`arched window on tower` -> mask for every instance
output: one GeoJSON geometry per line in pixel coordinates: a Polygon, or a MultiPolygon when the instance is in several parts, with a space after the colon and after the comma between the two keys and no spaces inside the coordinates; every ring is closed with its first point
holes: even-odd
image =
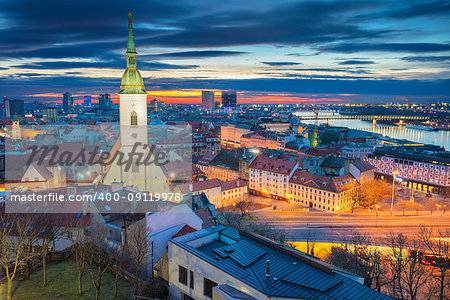
{"type": "Polygon", "coordinates": [[[138,119],[137,119],[138,117],[136,112],[134,111],[132,111],[130,116],[131,118],[131,126],[137,126],[138,124],[138,119]]]}

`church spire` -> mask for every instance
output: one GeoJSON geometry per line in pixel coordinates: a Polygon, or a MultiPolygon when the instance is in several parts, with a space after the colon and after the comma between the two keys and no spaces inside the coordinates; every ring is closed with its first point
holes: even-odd
{"type": "Polygon", "coordinates": [[[126,54],[131,53],[136,53],[134,36],[132,22],[132,18],[131,11],[128,15],[128,31],[127,50],[126,54]]]}
{"type": "Polygon", "coordinates": [[[141,75],[137,69],[137,52],[136,52],[131,13],[128,13],[128,35],[127,44],[126,59],[127,68],[122,77],[120,89],[119,93],[124,94],[146,94],[144,85],[143,80],[141,75]]]}

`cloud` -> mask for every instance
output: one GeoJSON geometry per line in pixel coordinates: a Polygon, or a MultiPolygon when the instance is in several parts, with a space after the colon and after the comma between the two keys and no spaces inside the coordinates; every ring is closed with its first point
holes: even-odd
{"type": "MultiPolygon", "coordinates": [[[[125,58],[121,60],[117,59],[117,60],[94,62],[72,61],[48,61],[36,63],[28,63],[11,66],[15,68],[26,69],[33,69],[46,70],[50,69],[54,70],[63,69],[86,68],[101,68],[124,69],[126,66],[125,58]]],[[[138,65],[140,70],[154,70],[177,69],[190,69],[197,68],[199,65],[180,65],[170,64],[154,61],[138,60],[138,65]]]]}
{"type": "Polygon", "coordinates": [[[203,50],[201,51],[192,51],[174,52],[166,53],[151,55],[144,55],[140,57],[162,58],[169,59],[189,59],[202,58],[215,57],[232,56],[246,54],[249,52],[237,51],[203,50]]]}
{"type": "Polygon", "coordinates": [[[436,52],[450,51],[450,44],[434,43],[339,43],[341,44],[326,46],[322,46],[319,48],[323,51],[345,53],[368,52],[415,52],[419,53],[436,52]]]}
{"type": "Polygon", "coordinates": [[[405,57],[403,57],[400,59],[406,61],[411,62],[443,62],[450,61],[450,56],[409,56],[405,57]]]}
{"type": "Polygon", "coordinates": [[[338,63],[340,65],[362,65],[375,64],[375,62],[374,61],[360,60],[346,60],[338,63]]]}
{"type": "Polygon", "coordinates": [[[298,65],[302,65],[302,63],[296,62],[289,62],[285,61],[287,62],[260,62],[263,64],[270,66],[285,66],[298,65]]]}

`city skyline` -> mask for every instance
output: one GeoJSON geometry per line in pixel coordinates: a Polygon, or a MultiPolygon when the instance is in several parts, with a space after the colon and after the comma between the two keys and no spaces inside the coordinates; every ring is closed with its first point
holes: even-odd
{"type": "Polygon", "coordinates": [[[237,90],[240,103],[328,103],[398,101],[424,102],[450,99],[449,80],[450,41],[447,22],[450,6],[443,1],[420,2],[398,1],[394,3],[381,1],[354,3],[339,1],[263,1],[258,7],[232,1],[225,5],[218,2],[191,2],[179,1],[170,4],[154,1],[142,3],[133,1],[125,4],[100,2],[86,2],[68,3],[55,7],[51,1],[22,3],[5,1],[0,4],[3,12],[0,30],[4,41],[0,53],[0,88],[4,96],[32,101],[61,101],[63,92],[68,91],[82,99],[83,95],[100,93],[101,88],[117,100],[117,86],[125,65],[123,54],[126,11],[131,11],[134,16],[137,46],[139,50],[139,66],[151,98],[171,103],[200,103],[202,89],[212,90],[218,93],[223,90],[237,90]],[[36,6],[41,13],[35,15],[36,6]]]}

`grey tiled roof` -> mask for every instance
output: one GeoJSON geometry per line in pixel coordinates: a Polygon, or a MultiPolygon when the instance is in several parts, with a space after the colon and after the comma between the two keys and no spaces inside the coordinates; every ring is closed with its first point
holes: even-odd
{"type": "Polygon", "coordinates": [[[270,297],[283,297],[297,299],[392,299],[387,296],[364,286],[348,277],[356,276],[306,254],[258,236],[243,231],[239,231],[230,227],[220,225],[184,235],[169,241],[186,250],[217,268],[270,297]],[[197,248],[190,246],[188,242],[219,231],[220,239],[197,248]],[[269,261],[269,275],[266,277],[266,269],[267,261],[269,261]],[[225,242],[230,240],[234,242],[225,242]]]}

